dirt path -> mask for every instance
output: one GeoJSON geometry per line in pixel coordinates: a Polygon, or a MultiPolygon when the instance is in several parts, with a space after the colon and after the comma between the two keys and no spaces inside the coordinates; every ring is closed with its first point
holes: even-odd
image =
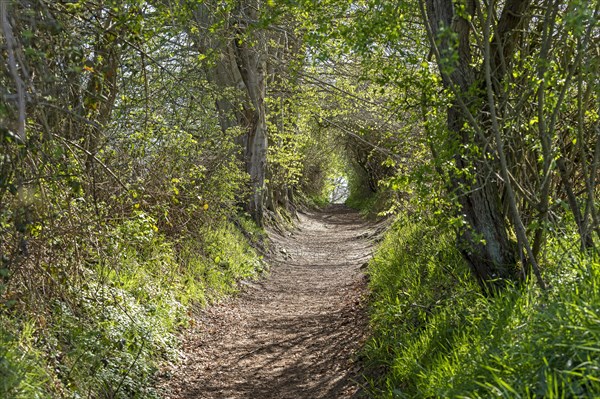
{"type": "Polygon", "coordinates": [[[290,399],[351,398],[357,396],[358,388],[354,380],[359,376],[359,368],[353,361],[353,356],[363,341],[366,328],[366,319],[361,301],[366,282],[359,268],[370,258],[375,226],[365,222],[354,212],[343,206],[333,206],[324,211],[300,216],[299,230],[285,236],[271,234],[275,254],[273,258],[270,276],[259,283],[247,283],[244,292],[237,298],[206,309],[199,317],[197,326],[191,331],[184,345],[185,361],[175,369],[170,371],[171,377],[166,383],[166,398],[173,399],[208,398],[229,399],[247,398],[258,399],[290,399]]]}

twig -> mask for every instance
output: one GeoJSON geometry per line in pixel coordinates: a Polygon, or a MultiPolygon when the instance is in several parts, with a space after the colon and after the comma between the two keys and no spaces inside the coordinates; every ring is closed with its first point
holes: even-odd
{"type": "Polygon", "coordinates": [[[11,74],[16,86],[18,109],[19,114],[18,119],[18,127],[17,132],[20,139],[23,143],[26,141],[25,126],[25,116],[26,112],[25,105],[25,95],[24,84],[18,72],[15,54],[16,41],[14,37],[10,23],[8,19],[8,10],[7,12],[8,1],[1,0],[0,3],[0,17],[2,28],[6,41],[9,67],[11,74]]]}
{"type": "Polygon", "coordinates": [[[54,133],[50,133],[55,137],[73,146],[82,151],[87,155],[91,157],[107,171],[117,182],[122,187],[126,190],[130,190],[118,177],[110,168],[89,151],[84,148],[80,145],[74,142],[54,133]]]}
{"type": "Polygon", "coordinates": [[[484,26],[484,71],[488,104],[490,108],[490,116],[496,143],[496,148],[501,168],[501,174],[505,181],[505,185],[508,196],[508,202],[512,214],[516,232],[519,243],[525,248],[531,265],[539,286],[545,291],[546,285],[542,277],[537,261],[527,238],[526,231],[519,213],[516,201],[515,194],[511,181],[504,150],[503,140],[501,136],[496,111],[491,75],[491,64],[490,60],[491,56],[489,35],[490,35],[489,29],[492,23],[490,18],[493,14],[492,4],[491,2],[488,11],[488,19],[484,26]]]}

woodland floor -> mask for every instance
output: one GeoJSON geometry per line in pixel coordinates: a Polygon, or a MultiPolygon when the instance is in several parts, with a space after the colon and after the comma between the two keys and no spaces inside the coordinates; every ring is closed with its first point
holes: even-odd
{"type": "Polygon", "coordinates": [[[165,398],[172,399],[210,398],[227,399],[249,398],[256,399],[285,399],[354,398],[360,396],[360,368],[355,356],[364,341],[367,324],[364,302],[366,283],[361,267],[371,256],[377,226],[364,220],[355,212],[341,205],[333,205],[323,211],[301,214],[298,229],[282,234],[271,232],[271,270],[268,276],[257,282],[242,284],[243,292],[237,297],[202,310],[196,318],[196,324],[187,334],[182,348],[184,361],[161,374],[166,375],[160,383],[165,398]]]}

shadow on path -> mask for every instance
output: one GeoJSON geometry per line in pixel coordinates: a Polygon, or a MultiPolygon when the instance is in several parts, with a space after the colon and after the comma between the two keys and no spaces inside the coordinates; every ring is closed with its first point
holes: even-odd
{"type": "Polygon", "coordinates": [[[300,215],[299,229],[288,236],[270,233],[274,250],[270,277],[261,282],[250,284],[239,297],[203,310],[198,317],[196,327],[189,332],[183,347],[184,361],[167,372],[171,377],[160,383],[169,399],[207,398],[232,399],[245,398],[268,399],[315,399],[352,398],[358,396],[359,388],[355,382],[361,371],[353,359],[363,343],[367,325],[362,299],[366,283],[359,267],[371,256],[374,225],[363,220],[357,213],[342,205],[334,205],[323,211],[300,215]]]}

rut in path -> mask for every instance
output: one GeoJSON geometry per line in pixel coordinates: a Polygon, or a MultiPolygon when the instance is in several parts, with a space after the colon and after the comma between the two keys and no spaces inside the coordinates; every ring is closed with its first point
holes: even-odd
{"type": "Polygon", "coordinates": [[[236,399],[241,398],[264,399],[286,399],[351,398],[357,396],[359,389],[355,381],[359,375],[359,369],[353,358],[363,341],[366,329],[366,319],[361,299],[364,292],[365,280],[360,268],[371,256],[375,226],[366,222],[356,213],[341,205],[334,205],[323,211],[300,215],[299,230],[285,236],[271,233],[274,249],[270,276],[259,283],[247,283],[241,296],[202,311],[196,326],[187,336],[184,346],[184,362],[168,373],[172,376],[163,385],[168,399],[236,399]]]}

